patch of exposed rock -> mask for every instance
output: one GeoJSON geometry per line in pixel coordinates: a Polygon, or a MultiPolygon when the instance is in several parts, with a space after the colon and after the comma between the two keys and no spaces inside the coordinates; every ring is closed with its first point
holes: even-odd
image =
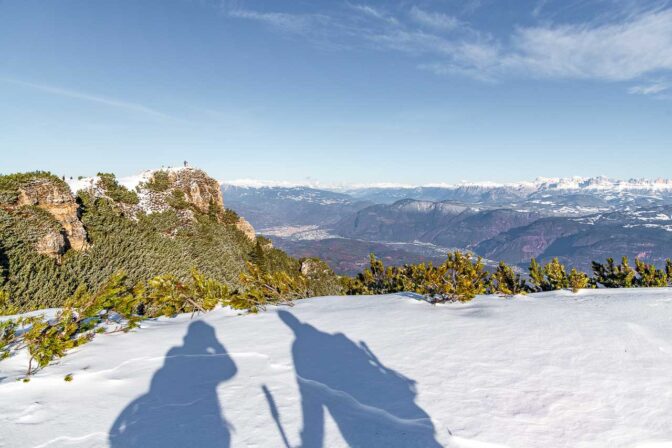
{"type": "MultiPolygon", "coordinates": [[[[101,174],[93,178],[79,180],[73,188],[85,191],[95,198],[105,198],[113,201],[123,215],[136,220],[141,213],[158,213],[173,210],[180,219],[181,226],[189,226],[196,220],[195,213],[209,214],[222,222],[228,222],[221,189],[219,182],[200,169],[186,167],[144,171],[132,184],[122,179],[117,181],[113,174],[101,174]]],[[[250,223],[243,218],[239,218],[234,222],[230,222],[249,239],[254,240],[256,236],[255,230],[250,223]]]]}
{"type": "Polygon", "coordinates": [[[67,185],[54,176],[41,174],[32,176],[26,175],[15,182],[12,189],[12,199],[3,203],[2,207],[11,214],[20,214],[28,208],[35,207],[47,212],[58,224],[59,229],[44,229],[45,231],[37,240],[35,244],[37,252],[56,258],[60,257],[69,247],[78,251],[89,248],[86,231],[79,217],[79,207],[67,185]]]}
{"type": "Polygon", "coordinates": [[[316,258],[307,258],[301,260],[300,271],[304,276],[309,277],[314,277],[327,274],[330,272],[330,268],[322,261],[316,258]]]}
{"type": "MultiPolygon", "coordinates": [[[[139,184],[137,188],[140,198],[140,207],[147,212],[157,212],[164,211],[171,207],[177,211],[180,216],[189,219],[193,219],[193,210],[216,216],[221,220],[225,211],[223,196],[219,182],[199,169],[186,167],[182,168],[154,171],[145,175],[146,181],[139,184]]],[[[254,240],[256,236],[255,230],[248,221],[240,217],[235,224],[236,228],[242,232],[248,239],[254,240]]]]}
{"type": "Polygon", "coordinates": [[[255,230],[251,224],[246,220],[242,217],[240,217],[235,225],[237,229],[243,233],[247,238],[251,240],[255,240],[256,236],[255,230]]]}
{"type": "Polygon", "coordinates": [[[65,251],[67,247],[66,240],[63,233],[55,231],[49,231],[43,235],[40,236],[35,245],[35,249],[40,253],[58,259],[65,251]]]}
{"type": "Polygon", "coordinates": [[[140,206],[146,212],[161,212],[171,208],[186,208],[190,206],[203,213],[219,213],[224,211],[223,199],[219,184],[216,180],[208,176],[204,171],[193,168],[173,169],[152,171],[144,174],[145,180],[136,187],[140,197],[140,206]]]}
{"type": "Polygon", "coordinates": [[[23,186],[19,190],[19,196],[17,204],[19,206],[29,205],[36,206],[50,213],[61,225],[65,231],[67,242],[72,249],[79,251],[88,248],[87,235],[82,223],[79,218],[79,208],[72,194],[68,189],[56,184],[48,179],[38,179],[23,186]]]}

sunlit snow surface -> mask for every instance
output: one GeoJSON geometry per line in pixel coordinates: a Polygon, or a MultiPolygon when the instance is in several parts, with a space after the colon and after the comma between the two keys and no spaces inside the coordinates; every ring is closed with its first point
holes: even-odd
{"type": "Polygon", "coordinates": [[[0,363],[0,447],[198,446],[285,447],[282,430],[290,446],[323,447],[363,446],[468,447],[672,447],[672,289],[632,289],[550,293],[510,299],[485,296],[466,304],[432,306],[408,296],[330,297],[300,301],[295,307],[272,308],[257,315],[241,316],[223,309],[191,321],[188,315],[146,323],[131,334],[102,335],[41,372],[28,383],[15,381],[25,368],[25,357],[18,356],[0,363]],[[73,374],[73,382],[64,382],[65,374],[73,374]]]}

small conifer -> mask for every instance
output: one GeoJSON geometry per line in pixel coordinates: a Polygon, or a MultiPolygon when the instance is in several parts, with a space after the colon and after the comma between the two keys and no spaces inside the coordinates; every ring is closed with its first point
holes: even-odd
{"type": "Polygon", "coordinates": [[[526,281],[520,277],[522,276],[516,273],[513,268],[502,261],[501,260],[497,268],[492,274],[490,278],[490,286],[489,290],[491,293],[509,296],[520,294],[526,294],[527,290],[526,281]]]}
{"type": "Polygon", "coordinates": [[[636,259],[635,261],[636,267],[635,269],[638,275],[636,282],[636,285],[640,287],[662,287],[667,286],[667,276],[666,271],[657,269],[654,264],[648,264],[636,259]]]}
{"type": "Polygon", "coordinates": [[[568,277],[568,281],[569,287],[572,291],[572,292],[577,293],[580,289],[584,289],[588,287],[590,283],[589,277],[583,272],[579,271],[573,267],[568,277]]]}

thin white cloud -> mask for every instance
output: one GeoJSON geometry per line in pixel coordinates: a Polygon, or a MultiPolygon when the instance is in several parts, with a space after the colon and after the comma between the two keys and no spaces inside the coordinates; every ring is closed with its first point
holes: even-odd
{"type": "Polygon", "coordinates": [[[285,32],[300,34],[310,33],[315,25],[323,24],[329,20],[326,16],[314,14],[294,14],[279,12],[260,12],[252,10],[242,9],[234,9],[227,12],[230,17],[240,19],[252,20],[264,23],[285,32]]]}
{"type": "Polygon", "coordinates": [[[381,21],[386,22],[393,25],[398,25],[399,23],[398,19],[378,9],[368,5],[357,5],[359,4],[352,5],[348,5],[353,9],[371,17],[381,21]]]}
{"type": "Polygon", "coordinates": [[[416,6],[413,6],[409,13],[410,18],[417,23],[422,26],[441,31],[449,31],[454,30],[462,26],[462,22],[456,18],[442,13],[425,11],[416,6]]]}
{"type": "Polygon", "coordinates": [[[172,117],[162,112],[140,104],[129,102],[107,97],[80,92],[49,85],[32,83],[9,78],[0,78],[1,81],[59,96],[80,100],[103,105],[108,107],[120,109],[130,112],[142,114],[156,118],[168,119],[172,117]]]}
{"type": "MultiPolygon", "coordinates": [[[[400,5],[389,11],[367,5],[344,3],[344,7],[334,9],[324,15],[287,13],[272,13],[243,10],[227,10],[228,16],[265,22],[283,30],[301,34],[315,42],[328,42],[346,48],[366,47],[386,51],[401,51],[421,60],[416,65],[437,74],[457,74],[490,81],[516,77],[559,79],[587,79],[617,82],[638,80],[672,71],[672,9],[661,3],[654,9],[630,8],[621,14],[597,14],[592,21],[567,24],[541,21],[542,25],[517,27],[507,36],[495,37],[474,27],[458,18],[436,11],[400,5]]],[[[540,0],[532,12],[538,15],[550,7],[548,1],[540,0]]],[[[632,93],[641,93],[647,90],[634,87],[632,93]]],[[[479,7],[481,2],[471,2],[479,7]]]]}
{"type": "Polygon", "coordinates": [[[579,78],[618,81],[631,80],[647,74],[662,70],[672,70],[672,10],[647,12],[623,22],[593,26],[589,25],[573,25],[525,28],[518,29],[513,36],[513,48],[506,53],[499,56],[498,70],[504,72],[520,72],[538,76],[557,78],[579,78]]]}
{"type": "Polygon", "coordinates": [[[548,0],[538,0],[535,6],[532,11],[532,15],[535,17],[539,17],[541,15],[542,11],[548,2],[548,0]]]}
{"type": "Polygon", "coordinates": [[[632,94],[645,95],[657,95],[670,89],[672,86],[669,82],[663,81],[655,81],[647,83],[633,86],[628,89],[628,93],[632,94]]]}

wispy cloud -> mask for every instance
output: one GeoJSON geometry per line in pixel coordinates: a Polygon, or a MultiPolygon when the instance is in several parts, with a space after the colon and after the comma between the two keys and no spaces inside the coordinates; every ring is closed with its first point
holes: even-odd
{"type": "Polygon", "coordinates": [[[544,8],[548,2],[548,0],[537,0],[537,2],[532,11],[532,15],[535,17],[539,17],[541,14],[544,8]]]}
{"type": "MultiPolygon", "coordinates": [[[[513,27],[509,34],[492,35],[487,31],[477,29],[462,18],[441,12],[400,3],[385,9],[364,4],[340,3],[341,7],[320,15],[228,9],[227,13],[230,17],[264,22],[282,30],[300,34],[322,43],[326,41],[350,48],[360,46],[386,51],[400,51],[422,60],[417,64],[420,68],[442,75],[461,75],[489,81],[523,77],[558,79],[588,79],[615,82],[640,80],[657,73],[672,71],[672,10],[665,1],[655,2],[655,6],[645,9],[640,5],[620,9],[618,14],[605,13],[583,22],[555,22],[539,17],[552,6],[549,0],[540,0],[530,12],[530,17],[537,18],[538,25],[513,27]]],[[[651,94],[663,85],[632,87],[631,93],[651,94]]],[[[482,9],[481,3],[476,1],[469,4],[482,9]]]]}
{"type": "Polygon", "coordinates": [[[279,12],[261,12],[245,9],[234,9],[227,11],[228,16],[233,18],[257,21],[271,26],[281,31],[298,34],[306,34],[312,31],[316,26],[325,25],[330,20],[327,16],[315,14],[294,14],[279,12]]]}
{"type": "Polygon", "coordinates": [[[168,119],[174,118],[157,110],[137,103],[129,102],[107,97],[72,90],[50,85],[27,82],[9,78],[0,78],[0,81],[55,95],[98,104],[108,107],[120,109],[134,113],[141,114],[155,118],[168,119]]]}
{"type": "Polygon", "coordinates": [[[496,70],[528,73],[532,75],[559,78],[580,78],[616,81],[632,80],[646,74],[662,70],[672,70],[672,10],[647,12],[621,22],[597,25],[587,24],[524,28],[518,29],[513,36],[513,47],[506,53],[500,55],[500,62],[496,70]]]}
{"type": "Polygon", "coordinates": [[[383,11],[379,9],[368,5],[350,4],[349,6],[354,10],[380,21],[385,22],[392,25],[399,25],[399,20],[392,15],[383,11]]]}
{"type": "Polygon", "coordinates": [[[628,89],[628,93],[632,94],[645,95],[649,96],[653,95],[657,95],[662,93],[672,88],[672,83],[666,81],[659,80],[633,86],[628,89]]]}
{"type": "Polygon", "coordinates": [[[455,17],[442,13],[425,11],[416,6],[413,6],[409,13],[410,18],[418,24],[435,30],[444,31],[451,31],[463,25],[461,21],[455,17]]]}

